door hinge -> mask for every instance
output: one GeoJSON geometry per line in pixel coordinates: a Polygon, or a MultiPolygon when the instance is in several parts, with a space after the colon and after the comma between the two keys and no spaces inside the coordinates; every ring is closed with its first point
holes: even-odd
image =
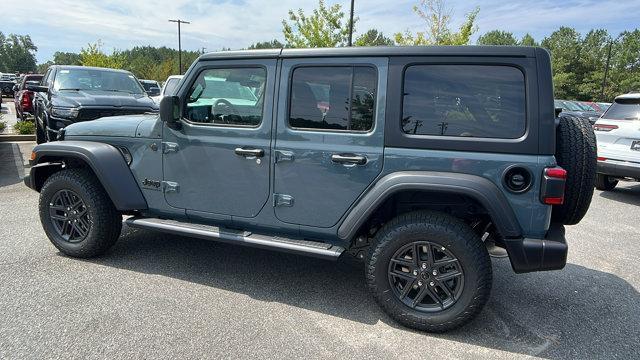
{"type": "Polygon", "coordinates": [[[166,181],[162,181],[162,188],[164,193],[175,192],[179,192],[179,184],[176,182],[166,181]]]}
{"type": "Polygon", "coordinates": [[[294,203],[294,199],[291,195],[283,194],[274,194],[274,207],[283,206],[291,207],[294,203]]]}
{"type": "Polygon", "coordinates": [[[287,161],[292,161],[294,160],[294,156],[293,152],[289,151],[277,150],[275,152],[275,163],[287,161]]]}
{"type": "Polygon", "coordinates": [[[177,143],[169,142],[162,142],[162,150],[164,154],[170,153],[172,152],[176,152],[179,150],[179,146],[177,143]]]}

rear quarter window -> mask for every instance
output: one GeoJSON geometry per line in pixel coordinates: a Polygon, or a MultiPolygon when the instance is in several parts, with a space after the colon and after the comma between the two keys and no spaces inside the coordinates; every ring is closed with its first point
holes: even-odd
{"type": "Polygon", "coordinates": [[[401,127],[404,134],[442,136],[515,139],[522,137],[526,130],[526,102],[525,79],[523,72],[516,67],[492,65],[410,65],[405,69],[404,76],[401,127]]]}

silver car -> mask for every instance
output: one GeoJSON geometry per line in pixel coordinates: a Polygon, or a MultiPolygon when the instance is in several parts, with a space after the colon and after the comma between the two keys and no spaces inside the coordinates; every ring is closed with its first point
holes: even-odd
{"type": "Polygon", "coordinates": [[[618,96],[604,114],[597,121],[594,126],[598,148],[598,172],[595,186],[600,190],[612,190],[617,184],[620,179],[640,181],[640,93],[632,93],[618,96]]]}

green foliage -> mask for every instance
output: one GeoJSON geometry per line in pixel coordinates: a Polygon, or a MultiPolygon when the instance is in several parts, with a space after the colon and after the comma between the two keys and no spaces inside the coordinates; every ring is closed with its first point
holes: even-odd
{"type": "Polygon", "coordinates": [[[12,127],[19,133],[17,134],[23,135],[34,134],[35,132],[35,126],[34,122],[28,121],[19,121],[12,127]]]}
{"type": "Polygon", "coordinates": [[[124,65],[125,58],[115,49],[111,55],[105,54],[102,50],[102,43],[99,39],[96,43],[87,45],[87,48],[82,48],[79,55],[81,65],[86,66],[101,67],[105,68],[122,69],[124,65]]]}
{"type": "Polygon", "coordinates": [[[421,18],[425,21],[426,30],[413,34],[409,29],[402,33],[396,33],[394,36],[395,42],[399,45],[419,46],[428,45],[469,45],[471,36],[478,30],[475,23],[479,11],[479,7],[467,14],[465,20],[457,32],[452,32],[450,26],[452,10],[446,7],[446,0],[420,0],[420,4],[413,7],[413,11],[421,18]]]}
{"type": "Polygon", "coordinates": [[[69,52],[55,52],[54,54],[53,63],[57,65],[82,65],[82,59],[80,54],[69,52]]]}
{"type": "Polygon", "coordinates": [[[36,71],[37,66],[36,65],[35,53],[37,52],[37,48],[32,41],[29,35],[22,35],[10,34],[6,36],[0,31],[0,72],[24,73],[36,71]]]}
{"type": "Polygon", "coordinates": [[[523,37],[520,41],[519,45],[524,46],[539,46],[539,45],[531,35],[527,33],[523,37]]]}
{"type": "Polygon", "coordinates": [[[387,37],[381,32],[375,29],[371,29],[363,34],[357,37],[354,43],[355,46],[391,46],[395,45],[393,40],[387,37]]]}
{"type": "Polygon", "coordinates": [[[479,37],[477,41],[477,45],[509,45],[513,46],[518,45],[518,41],[515,37],[511,32],[496,30],[492,30],[479,37]]]}
{"type": "MultiPolygon", "coordinates": [[[[6,121],[2,121],[0,120],[0,132],[3,132],[5,130],[7,125],[6,121]]],[[[0,115],[0,119],[1,119],[1,113],[0,115]]]]}
{"type": "MultiPolygon", "coordinates": [[[[289,23],[286,19],[282,21],[284,37],[288,47],[299,48],[347,46],[348,42],[349,30],[349,23],[341,9],[341,5],[337,4],[327,7],[323,0],[319,0],[318,8],[313,10],[311,15],[306,15],[301,8],[296,11],[289,10],[289,23]]],[[[354,17],[354,28],[357,21],[354,17]]]]}
{"type": "Polygon", "coordinates": [[[258,49],[276,49],[283,48],[286,46],[278,40],[276,39],[275,39],[271,41],[259,42],[253,44],[248,47],[249,50],[258,49]]]}

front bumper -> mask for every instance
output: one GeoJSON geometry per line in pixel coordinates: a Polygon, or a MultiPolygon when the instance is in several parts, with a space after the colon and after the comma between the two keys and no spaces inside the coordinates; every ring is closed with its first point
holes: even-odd
{"type": "Polygon", "coordinates": [[[514,272],[519,273],[563,269],[566,263],[568,248],[565,238],[565,230],[563,225],[558,223],[552,223],[544,239],[523,238],[519,239],[505,239],[504,242],[514,272]]]}
{"type": "Polygon", "coordinates": [[[597,161],[597,172],[599,173],[616,177],[627,177],[634,178],[640,180],[640,163],[621,161],[608,159],[605,161],[597,161]]]}

